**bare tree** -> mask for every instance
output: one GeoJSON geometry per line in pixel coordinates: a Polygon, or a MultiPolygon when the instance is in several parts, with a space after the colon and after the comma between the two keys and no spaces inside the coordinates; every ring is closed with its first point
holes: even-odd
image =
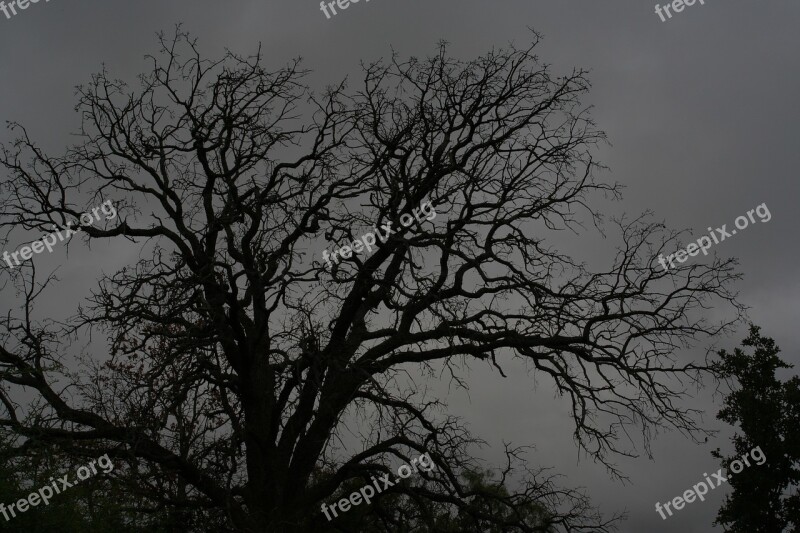
{"type": "Polygon", "coordinates": [[[580,493],[561,488],[541,471],[529,471],[519,448],[509,448],[500,483],[515,488],[508,493],[465,481],[464,474],[481,468],[470,452],[479,441],[426,390],[421,375],[443,372],[466,388],[465,364],[481,360],[501,373],[514,357],[527,363],[533,376],[546,376],[571,401],[577,444],[611,468],[621,432],[632,424],[647,434],[659,425],[697,432],[694,414],[679,404],[686,383],[709,371],[705,363],[680,363],[677,350],[728,327],[742,312],[729,288],[736,277],[731,261],[686,265],[664,273],[653,258],[675,247],[679,236],[645,216],[612,224],[622,243],[611,268],[594,270],[558,251],[551,241],[562,230],[599,230],[606,225],[588,203],[595,197],[618,197],[619,186],[598,181],[591,151],[603,138],[579,100],[590,87],[583,70],[557,78],[533,53],[539,37],[527,48],[508,47],[467,62],[451,58],[444,43],[431,58],[381,61],[363,66],[363,79],[353,91],[344,82],[317,95],[307,87],[298,61],[270,72],[260,54],[203,60],[194,41],[180,30],[172,37],[160,36],[160,50],[135,90],[103,71],[79,89],[80,141],[61,156],[46,155],[21,124],[10,125],[18,140],[2,148],[0,163],[12,175],[3,185],[0,225],[7,233],[64,226],[97,202],[113,199],[120,217],[82,231],[88,243],[125,239],[141,249],[139,262],[103,279],[71,324],[38,323],[31,318],[36,298],[54,279],[37,280],[30,266],[12,273],[26,303],[0,322],[0,395],[5,411],[0,423],[23,439],[20,448],[49,445],[75,453],[109,452],[122,463],[132,491],[154,504],[134,511],[200,512],[235,531],[348,530],[344,514],[329,523],[318,509],[418,454],[429,453],[438,467],[387,489],[369,509],[373,531],[430,530],[436,513],[452,513],[507,531],[607,531],[612,520],[603,520],[580,493]],[[61,363],[67,343],[92,331],[103,332],[110,344],[110,357],[69,373],[61,363]],[[328,256],[370,231],[377,237],[374,247],[328,256]],[[704,308],[725,303],[733,310],[730,320],[706,322],[704,308]],[[402,218],[422,206],[436,217],[402,218]],[[402,498],[402,505],[381,505],[381,498],[402,498]],[[360,448],[344,445],[355,434],[360,448]]]}

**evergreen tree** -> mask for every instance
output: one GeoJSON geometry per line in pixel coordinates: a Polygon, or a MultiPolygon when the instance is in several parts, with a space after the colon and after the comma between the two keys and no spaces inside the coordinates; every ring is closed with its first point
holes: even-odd
{"type": "Polygon", "coordinates": [[[739,428],[740,432],[733,437],[735,454],[725,458],[718,449],[713,454],[727,467],[730,462],[759,446],[766,457],[764,465],[746,467],[742,472],[731,475],[729,482],[733,490],[726,498],[715,522],[733,533],[772,533],[800,531],[800,497],[797,490],[800,473],[798,462],[800,455],[800,418],[800,378],[796,377],[781,382],[776,376],[777,370],[793,368],[778,356],[780,350],[773,339],[761,335],[759,326],[751,326],[749,335],[742,343],[744,349],[736,348],[733,353],[720,351],[720,368],[723,375],[735,383],[724,401],[724,407],[716,417],[739,428]]]}

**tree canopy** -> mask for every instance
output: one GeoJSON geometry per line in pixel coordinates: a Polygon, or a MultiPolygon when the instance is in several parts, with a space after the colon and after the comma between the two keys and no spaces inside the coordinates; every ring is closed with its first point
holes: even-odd
{"type": "Polygon", "coordinates": [[[104,69],[78,90],[78,140],[61,155],[47,155],[22,124],[10,125],[18,140],[0,149],[0,164],[11,176],[3,183],[0,228],[6,237],[64,226],[101,201],[112,200],[120,216],[82,231],[83,240],[93,244],[125,240],[138,250],[139,261],[104,276],[68,324],[34,320],[36,303],[59,281],[38,275],[32,263],[5,274],[19,291],[21,305],[0,319],[0,424],[17,436],[16,454],[51,445],[69,454],[114,456],[123,489],[150,503],[128,512],[146,514],[169,508],[223,531],[347,531],[322,517],[319,507],[420,453],[428,453],[438,468],[395,486],[381,497],[403,496],[403,506],[371,505],[374,531],[398,531],[399,523],[430,531],[446,512],[451,525],[473,523],[492,531],[608,531],[615,517],[602,518],[579,491],[559,487],[552,476],[527,466],[522,448],[508,447],[496,481],[477,482],[473,473],[484,471],[472,451],[481,442],[426,389],[424,376],[442,372],[466,388],[465,364],[477,361],[493,366],[500,378],[512,359],[525,363],[532,376],[548,381],[570,403],[577,445],[612,469],[614,454],[631,453],[618,442],[632,424],[647,438],[658,425],[697,432],[695,414],[681,405],[685,382],[715,371],[704,362],[683,362],[679,349],[724,331],[741,316],[731,285],[737,278],[732,261],[695,262],[664,272],[654,258],[678,246],[680,235],[645,215],[606,222],[591,202],[619,197],[620,186],[602,182],[591,150],[604,139],[581,102],[590,85],[584,70],[556,76],[534,53],[538,35],[529,47],[508,46],[467,61],[451,57],[444,43],[427,59],[393,57],[364,65],[359,83],[338,83],[320,94],[308,88],[300,61],[269,70],[261,53],[203,59],[196,42],[181,30],[161,37],[150,67],[133,88],[104,69]],[[611,229],[617,253],[608,267],[590,266],[559,251],[555,242],[565,231],[602,233],[611,229]],[[329,264],[321,256],[391,222],[391,232],[368,252],[345,254],[329,264]],[[68,345],[97,336],[108,341],[108,354],[85,357],[79,373],[64,362],[68,345]],[[398,223],[428,201],[437,217],[398,223]],[[703,313],[711,305],[733,310],[729,317],[713,323],[703,313]]]}
{"type": "Polygon", "coordinates": [[[796,532],[800,526],[800,495],[797,490],[800,477],[800,377],[794,376],[783,382],[775,375],[779,370],[793,368],[779,357],[780,350],[773,339],[763,335],[758,326],[751,326],[748,337],[732,352],[724,350],[719,353],[721,373],[731,381],[732,389],[724,400],[724,406],[718,415],[719,419],[738,427],[739,432],[733,437],[735,454],[726,458],[718,449],[713,453],[726,467],[734,460],[756,447],[760,448],[767,460],[756,468],[746,468],[729,479],[732,489],[718,513],[716,522],[732,533],[767,533],[796,532]]]}

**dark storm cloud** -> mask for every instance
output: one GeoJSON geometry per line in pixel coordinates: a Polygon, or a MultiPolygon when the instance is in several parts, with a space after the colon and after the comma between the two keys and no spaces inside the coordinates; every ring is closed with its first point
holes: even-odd
{"type": "MultiPolygon", "coordinates": [[[[800,76],[798,65],[800,3],[792,1],[706,0],[661,23],[652,3],[637,1],[599,2],[580,1],[539,2],[516,0],[361,1],[328,20],[315,0],[222,2],[206,0],[146,1],[142,2],[55,0],[34,5],[12,18],[0,17],[0,75],[3,81],[0,118],[21,121],[46,148],[56,150],[71,142],[67,134],[78,126],[73,88],[106,63],[115,76],[135,83],[134,75],[147,67],[142,55],[155,49],[154,33],[180,22],[199,39],[202,51],[216,56],[226,47],[243,53],[253,51],[259,41],[273,66],[299,56],[315,71],[309,81],[318,88],[358,72],[358,61],[388,55],[393,47],[402,55],[426,55],[440,38],[450,42],[452,55],[468,58],[513,40],[520,45],[530,39],[527,25],[545,34],[539,55],[559,73],[576,66],[591,69],[593,115],[613,145],[600,147],[596,155],[611,168],[605,177],[627,185],[624,201],[608,208],[636,213],[649,208],[670,225],[699,236],[765,201],[774,218],[714,248],[721,255],[739,257],[745,278],[740,287],[743,302],[752,306],[751,317],[784,348],[784,357],[793,362],[798,348],[794,332],[800,288],[795,276],[799,257],[796,232],[800,186],[797,177],[800,76]]],[[[450,399],[454,411],[467,419],[475,432],[498,446],[502,440],[538,446],[533,461],[566,473],[565,485],[585,485],[594,501],[607,511],[628,510],[630,518],[621,531],[708,532],[722,494],[713,494],[705,503],[694,503],[663,522],[653,506],[682,493],[705,472],[717,470],[709,449],[726,443],[723,439],[699,447],[677,434],[661,434],[654,444],[654,462],[644,458],[617,461],[630,482],[611,481],[603,468],[585,459],[578,463],[565,403],[553,399],[549,384],[542,379],[536,388],[521,372],[506,380],[475,365],[471,398],[456,393],[450,399]]],[[[73,248],[60,273],[59,296],[49,312],[66,315],[87,294],[99,269],[110,269],[135,257],[118,243],[113,250],[73,248]]],[[[707,426],[721,428],[714,420],[717,404],[709,391],[701,391],[694,403],[708,409],[707,426]]],[[[55,253],[42,264],[56,266],[66,258],[55,253]]],[[[717,342],[727,347],[739,342],[741,335],[717,342]]],[[[701,346],[684,357],[699,357],[706,347],[701,346]]]]}

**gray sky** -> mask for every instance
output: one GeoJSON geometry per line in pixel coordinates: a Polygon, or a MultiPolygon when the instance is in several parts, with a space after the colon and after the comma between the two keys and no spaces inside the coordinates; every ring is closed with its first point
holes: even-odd
{"type": "MultiPolygon", "coordinates": [[[[180,22],[199,39],[202,52],[215,57],[226,47],[247,54],[261,41],[270,64],[277,66],[298,55],[315,73],[310,80],[318,89],[358,70],[359,61],[387,55],[392,47],[402,55],[426,56],[441,38],[450,42],[452,55],[468,59],[509,42],[527,43],[530,26],[545,35],[537,53],[559,73],[578,67],[590,68],[593,87],[588,100],[599,128],[607,132],[611,145],[599,148],[595,155],[611,169],[604,177],[626,185],[624,202],[614,207],[634,214],[649,208],[670,225],[701,236],[708,226],[732,225],[735,218],[765,201],[773,217],[769,223],[758,223],[714,248],[720,255],[739,257],[745,278],[739,286],[742,302],[751,306],[750,317],[778,342],[786,360],[797,363],[798,342],[791,332],[798,322],[797,237],[791,228],[796,227],[800,157],[796,124],[800,123],[800,70],[798,66],[800,3],[789,0],[704,0],[661,23],[652,3],[628,0],[614,2],[493,0],[381,0],[361,1],[328,20],[315,0],[245,0],[226,2],[205,0],[119,1],[54,0],[35,4],[8,20],[0,13],[0,74],[3,80],[0,119],[21,121],[44,146],[57,152],[70,141],[68,134],[78,127],[73,88],[105,63],[117,77],[133,82],[135,74],[147,68],[141,56],[155,50],[154,33],[180,22]]],[[[705,503],[695,502],[663,522],[653,506],[679,495],[719,467],[708,451],[728,443],[726,437],[699,447],[678,434],[661,434],[653,446],[654,457],[617,461],[631,482],[611,481],[602,467],[579,457],[572,441],[566,403],[556,399],[545,379],[536,386],[524,373],[512,373],[507,380],[476,366],[469,396],[455,392],[450,398],[453,413],[463,415],[475,433],[491,443],[484,456],[495,459],[503,441],[537,445],[532,462],[565,473],[565,486],[585,486],[593,501],[607,512],[627,510],[631,519],[620,528],[624,532],[709,532],[724,489],[716,489],[705,503]]],[[[91,287],[99,269],[109,271],[131,259],[125,249],[86,249],[71,247],[69,260],[58,253],[40,259],[45,267],[63,263],[54,314],[72,312],[91,287]]],[[[723,428],[714,419],[719,403],[703,390],[693,404],[707,409],[708,427],[723,428]]],[[[744,337],[741,330],[735,337],[718,341],[730,348],[744,337]]],[[[585,259],[591,265],[594,247],[585,259]]]]}

